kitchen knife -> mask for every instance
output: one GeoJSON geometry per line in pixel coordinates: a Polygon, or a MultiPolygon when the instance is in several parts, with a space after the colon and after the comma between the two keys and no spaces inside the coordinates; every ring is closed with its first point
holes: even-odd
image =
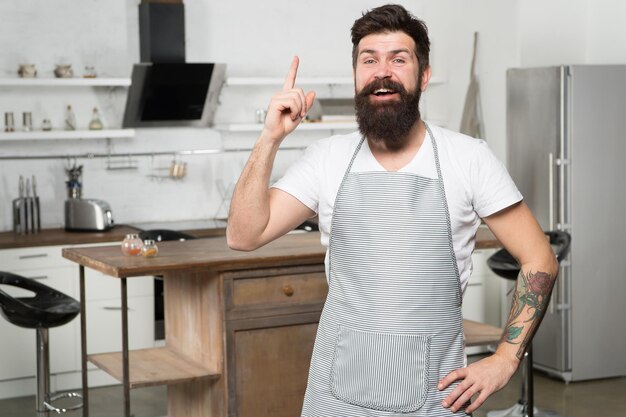
{"type": "Polygon", "coordinates": [[[39,198],[37,194],[37,188],[35,175],[32,175],[32,181],[33,203],[33,230],[38,233],[41,229],[40,209],[39,202],[39,198]]]}
{"type": "Polygon", "coordinates": [[[21,211],[20,202],[20,198],[16,198],[14,199],[13,200],[13,229],[15,233],[20,233],[21,231],[20,216],[20,209],[21,211]]]}
{"type": "Polygon", "coordinates": [[[25,226],[26,224],[26,233],[32,233],[33,229],[32,224],[32,200],[30,196],[30,180],[28,177],[25,181],[25,203],[26,221],[25,226]]]}
{"type": "Polygon", "coordinates": [[[24,189],[24,181],[23,176],[20,176],[18,186],[19,192],[20,222],[20,233],[25,235],[26,231],[26,212],[25,208],[24,189]]]}

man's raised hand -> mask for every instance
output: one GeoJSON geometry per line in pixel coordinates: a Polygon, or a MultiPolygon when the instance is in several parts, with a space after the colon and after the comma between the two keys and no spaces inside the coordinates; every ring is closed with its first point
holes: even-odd
{"type": "Polygon", "coordinates": [[[271,140],[280,142],[299,125],[312,105],[315,97],[315,92],[313,91],[306,93],[300,88],[295,88],[297,74],[299,62],[299,58],[294,56],[290,69],[286,77],[282,90],[274,94],[269,105],[262,135],[271,140]]]}

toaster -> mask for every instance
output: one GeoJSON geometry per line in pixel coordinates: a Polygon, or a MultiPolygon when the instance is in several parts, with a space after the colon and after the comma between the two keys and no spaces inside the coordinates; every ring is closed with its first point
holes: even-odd
{"type": "Polygon", "coordinates": [[[102,231],[107,230],[113,227],[114,223],[111,209],[108,203],[97,199],[69,199],[65,201],[65,229],[79,231],[102,231]]]}

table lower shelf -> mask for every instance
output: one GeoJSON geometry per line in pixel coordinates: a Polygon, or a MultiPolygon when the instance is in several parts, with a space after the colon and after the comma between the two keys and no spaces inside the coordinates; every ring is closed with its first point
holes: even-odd
{"type": "MultiPolygon", "coordinates": [[[[129,353],[130,389],[158,385],[174,384],[194,381],[202,378],[217,379],[222,375],[218,370],[212,370],[187,358],[175,351],[166,347],[132,350],[129,353]]],[[[88,360],[121,382],[123,382],[123,364],[121,352],[107,353],[88,355],[88,360]]]]}
{"type": "Polygon", "coordinates": [[[488,345],[493,344],[498,344],[501,339],[503,330],[497,327],[482,323],[466,319],[463,320],[464,325],[465,339],[465,343],[467,347],[488,345]]]}

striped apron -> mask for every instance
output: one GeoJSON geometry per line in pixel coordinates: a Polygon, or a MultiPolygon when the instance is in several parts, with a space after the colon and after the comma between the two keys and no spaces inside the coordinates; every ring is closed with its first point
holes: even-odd
{"type": "Polygon", "coordinates": [[[468,416],[463,409],[454,414],[440,404],[458,383],[453,384],[442,392],[437,389],[437,382],[454,369],[463,367],[465,362],[459,273],[453,249],[450,222],[436,144],[433,135],[427,125],[434,152],[438,179],[432,179],[405,172],[351,172],[352,165],[363,144],[363,138],[357,147],[344,176],[336,198],[332,219],[329,252],[329,293],[321,316],[313,353],[302,413],[302,417],[355,417],[406,416],[425,417],[468,416]]]}

